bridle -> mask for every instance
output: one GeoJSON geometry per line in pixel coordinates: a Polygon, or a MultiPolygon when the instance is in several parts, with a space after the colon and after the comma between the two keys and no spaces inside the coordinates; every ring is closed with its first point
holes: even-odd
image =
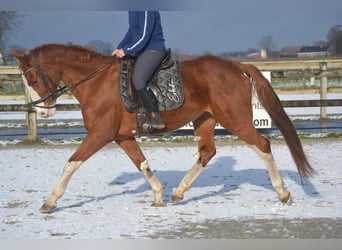
{"type": "MultiPolygon", "coordinates": [[[[71,92],[79,85],[91,79],[102,72],[114,63],[118,59],[114,58],[112,60],[96,69],[95,71],[91,73],[87,76],[69,87],[65,85],[64,86],[60,86],[54,91],[51,90],[49,86],[49,82],[50,82],[55,85],[57,85],[46,73],[41,67],[37,61],[34,62],[34,66],[31,67],[21,74],[24,76],[33,70],[36,70],[38,74],[42,80],[45,88],[46,96],[34,101],[28,104],[39,108],[44,108],[49,109],[54,108],[56,107],[56,103],[47,106],[37,105],[49,99],[53,99],[54,100],[58,98],[60,96],[69,91],[71,92]]],[[[33,86],[37,83],[33,81],[32,86],[33,86]]]]}
{"type": "MultiPolygon", "coordinates": [[[[47,106],[37,105],[49,99],[56,99],[66,91],[62,88],[58,88],[56,91],[52,91],[49,86],[49,81],[54,84],[55,84],[52,80],[45,72],[35,60],[34,65],[34,66],[30,68],[21,74],[24,76],[33,70],[36,70],[42,80],[47,94],[46,96],[35,101],[33,101],[29,104],[40,108],[45,108],[49,109],[51,108],[55,108],[56,104],[47,106]]],[[[32,86],[34,86],[38,83],[36,81],[32,83],[32,86]]]]}

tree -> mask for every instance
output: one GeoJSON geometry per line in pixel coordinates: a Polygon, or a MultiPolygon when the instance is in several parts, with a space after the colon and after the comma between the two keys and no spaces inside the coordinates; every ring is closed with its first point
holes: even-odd
{"type": "Polygon", "coordinates": [[[273,38],[271,35],[266,35],[268,36],[264,36],[259,42],[258,45],[260,49],[265,49],[268,51],[266,52],[271,52],[275,50],[276,49],[277,43],[273,38]]]}
{"type": "Polygon", "coordinates": [[[112,44],[103,42],[104,41],[98,40],[92,40],[94,41],[89,41],[86,46],[87,46],[95,50],[100,53],[107,55],[110,55],[112,53],[113,49],[113,48],[112,44]]]}
{"type": "Polygon", "coordinates": [[[340,25],[336,25],[332,27],[331,27],[327,35],[328,43],[332,50],[332,53],[337,55],[342,54],[342,26],[340,25]]]}
{"type": "Polygon", "coordinates": [[[6,58],[4,57],[5,45],[6,36],[16,27],[19,25],[19,17],[22,17],[15,11],[0,11],[0,55],[2,56],[3,62],[5,65],[6,63],[6,58]]]}

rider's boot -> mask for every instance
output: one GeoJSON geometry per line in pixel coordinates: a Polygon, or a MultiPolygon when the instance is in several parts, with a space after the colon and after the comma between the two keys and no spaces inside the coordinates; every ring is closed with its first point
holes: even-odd
{"type": "Polygon", "coordinates": [[[146,119],[144,123],[143,124],[143,128],[148,130],[151,131],[154,129],[161,129],[165,128],[165,125],[161,119],[158,107],[158,103],[156,98],[151,90],[145,87],[137,92],[138,96],[143,100],[144,106],[149,114],[150,119],[146,119]]]}

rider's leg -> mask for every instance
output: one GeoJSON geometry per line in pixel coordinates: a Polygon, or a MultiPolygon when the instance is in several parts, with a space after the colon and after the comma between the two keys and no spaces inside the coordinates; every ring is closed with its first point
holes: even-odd
{"type": "Polygon", "coordinates": [[[158,104],[157,100],[154,95],[153,92],[146,87],[148,83],[160,65],[166,54],[166,50],[154,51],[148,50],[143,52],[139,55],[135,64],[133,75],[133,83],[138,95],[139,95],[143,102],[145,108],[150,114],[151,118],[149,123],[144,123],[143,126],[146,129],[161,129],[165,127],[164,123],[162,121],[159,113],[158,104]]]}

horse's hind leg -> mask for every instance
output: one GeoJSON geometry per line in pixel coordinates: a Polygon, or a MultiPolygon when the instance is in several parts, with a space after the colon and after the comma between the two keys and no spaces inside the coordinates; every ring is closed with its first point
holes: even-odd
{"type": "Polygon", "coordinates": [[[163,197],[163,187],[159,180],[157,178],[153,173],[150,168],[148,162],[142,152],[141,149],[138,144],[133,137],[130,139],[120,140],[116,140],[116,141],[126,153],[137,167],[139,171],[141,171],[150,185],[154,193],[154,200],[151,206],[160,207],[164,206],[163,197]]]}
{"type": "Polygon", "coordinates": [[[272,184],[280,199],[283,204],[289,202],[291,196],[289,192],[284,189],[284,183],[280,175],[272,153],[270,146],[270,142],[265,138],[259,134],[252,124],[248,125],[246,124],[244,130],[238,132],[236,131],[232,131],[236,135],[253,149],[264,162],[267,168],[269,176],[271,180],[272,184]]]}
{"type": "Polygon", "coordinates": [[[181,181],[178,187],[173,194],[171,198],[171,202],[175,203],[183,200],[185,191],[189,190],[194,182],[202,172],[209,161],[216,153],[216,150],[214,142],[214,129],[216,122],[209,113],[206,113],[193,122],[195,132],[195,136],[199,138],[198,145],[198,152],[197,159],[194,165],[184,177],[181,181]]]}
{"type": "Polygon", "coordinates": [[[291,200],[291,196],[290,192],[284,189],[284,183],[280,175],[275,161],[272,153],[271,152],[265,153],[261,151],[258,147],[254,145],[250,145],[250,146],[259,156],[264,162],[267,168],[269,176],[271,180],[272,184],[276,191],[282,203],[287,203],[291,200]]]}
{"type": "Polygon", "coordinates": [[[236,135],[253,149],[264,162],[267,168],[272,184],[276,191],[280,199],[283,203],[287,203],[290,198],[290,193],[284,189],[284,183],[280,176],[271,151],[270,142],[259,133],[253,125],[253,115],[251,107],[251,96],[246,94],[249,90],[249,85],[247,89],[243,89],[238,93],[234,93],[234,95],[227,97],[225,104],[217,104],[213,107],[214,113],[213,115],[218,122],[229,131],[236,135]]]}

